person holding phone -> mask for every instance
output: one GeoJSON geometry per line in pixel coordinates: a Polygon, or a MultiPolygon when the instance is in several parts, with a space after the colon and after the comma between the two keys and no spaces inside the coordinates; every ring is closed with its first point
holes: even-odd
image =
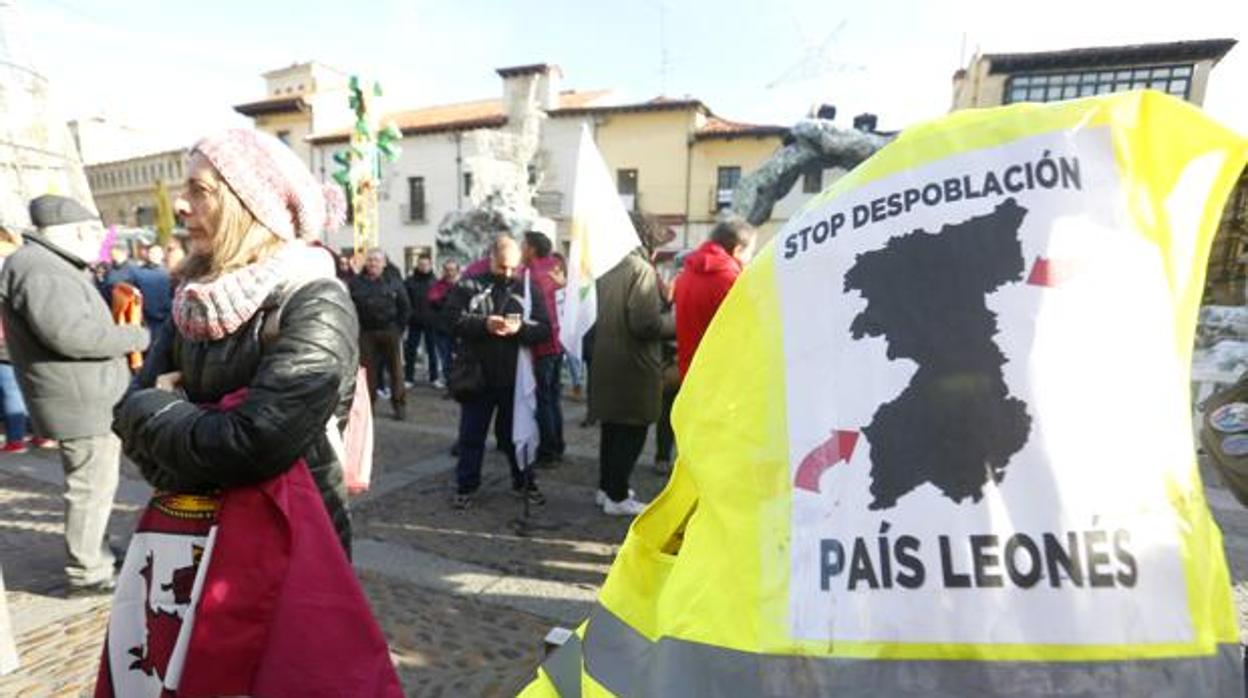
{"type": "Polygon", "coordinates": [[[531,346],[549,339],[551,332],[547,309],[540,293],[530,292],[531,310],[528,321],[523,320],[524,282],[514,277],[521,260],[520,247],[514,239],[504,235],[492,241],[489,273],[466,277],[449,292],[445,307],[446,325],[461,344],[455,361],[478,362],[482,383],[460,397],[461,405],[456,473],[457,489],[452,505],[459,510],[471,507],[481,481],[481,469],[489,426],[497,411],[497,434],[510,466],[513,493],[535,504],[545,504],[531,473],[527,481],[519,467],[511,440],[516,370],[520,345],[531,346]]]}

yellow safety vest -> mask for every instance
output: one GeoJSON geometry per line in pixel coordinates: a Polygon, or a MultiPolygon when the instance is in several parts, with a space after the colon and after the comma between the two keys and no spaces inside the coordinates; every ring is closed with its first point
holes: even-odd
{"type": "Polygon", "coordinates": [[[673,412],[680,457],[667,488],[633,524],[592,613],[570,642],[546,660],[524,696],[1054,696],[1242,696],[1243,677],[1234,606],[1220,536],[1207,508],[1194,455],[1186,380],[1206,261],[1223,205],[1248,158],[1248,141],[1213,122],[1196,107],[1156,92],[1144,91],[1058,103],[959,112],[912,129],[825,191],[789,221],[740,278],[704,338],[673,412]]]}

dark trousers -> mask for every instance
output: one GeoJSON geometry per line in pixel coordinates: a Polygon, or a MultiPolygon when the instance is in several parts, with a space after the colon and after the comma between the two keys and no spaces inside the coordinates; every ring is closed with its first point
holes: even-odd
{"type": "Polygon", "coordinates": [[[474,493],[480,486],[482,465],[490,423],[497,411],[495,422],[495,433],[501,449],[505,450],[509,465],[513,488],[519,489],[523,486],[524,474],[518,467],[511,438],[514,403],[514,386],[493,388],[461,404],[458,447],[459,451],[456,469],[457,490],[460,495],[474,493]]]}
{"type": "Polygon", "coordinates": [[[433,330],[433,337],[434,347],[444,379],[451,366],[454,354],[455,340],[452,336],[439,330],[433,330]]]}
{"type": "Polygon", "coordinates": [[[648,425],[632,425],[604,422],[601,425],[600,456],[600,488],[615,502],[627,500],[631,473],[644,447],[648,431],[648,425]]]}
{"type": "Polygon", "coordinates": [[[665,387],[663,394],[662,412],[659,421],[656,426],[656,462],[671,462],[675,439],[671,419],[672,408],[679,391],[678,387],[665,387]]]}
{"type": "MultiPolygon", "coordinates": [[[[413,382],[417,355],[423,338],[424,346],[428,363],[429,379],[431,383],[437,380],[441,374],[437,353],[435,347],[434,331],[430,328],[423,325],[410,325],[404,341],[404,376],[406,381],[413,382]]],[[[446,370],[444,364],[442,370],[446,370]]]]}
{"type": "Polygon", "coordinates": [[[395,328],[385,330],[363,330],[360,336],[360,351],[361,361],[366,369],[368,386],[371,398],[375,401],[382,367],[386,369],[390,385],[391,402],[396,408],[405,404],[405,387],[402,376],[402,368],[400,350],[400,331],[395,328]]]}
{"type": "Polygon", "coordinates": [[[536,420],[539,428],[540,442],[537,455],[539,459],[555,459],[561,457],[565,450],[563,431],[563,417],[561,405],[561,380],[562,354],[554,354],[536,359],[535,364],[536,396],[536,420]]]}

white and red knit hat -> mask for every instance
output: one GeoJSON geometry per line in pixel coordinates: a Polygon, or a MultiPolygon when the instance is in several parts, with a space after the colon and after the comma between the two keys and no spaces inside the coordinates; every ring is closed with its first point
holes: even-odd
{"type": "Polygon", "coordinates": [[[282,239],[291,240],[297,237],[307,239],[318,238],[323,231],[340,226],[345,219],[345,201],[342,191],[336,185],[323,185],[317,182],[306,166],[290,148],[273,136],[251,129],[228,129],[199,141],[192,149],[192,154],[198,152],[207,158],[232,190],[257,220],[282,239]]]}

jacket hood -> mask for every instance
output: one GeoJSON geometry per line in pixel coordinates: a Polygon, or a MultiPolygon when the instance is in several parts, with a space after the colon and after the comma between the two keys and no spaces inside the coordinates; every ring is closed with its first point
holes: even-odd
{"type": "Polygon", "coordinates": [[[709,241],[704,243],[687,257],[684,263],[684,271],[699,274],[717,274],[725,271],[739,273],[741,269],[741,264],[717,243],[709,241]]]}

